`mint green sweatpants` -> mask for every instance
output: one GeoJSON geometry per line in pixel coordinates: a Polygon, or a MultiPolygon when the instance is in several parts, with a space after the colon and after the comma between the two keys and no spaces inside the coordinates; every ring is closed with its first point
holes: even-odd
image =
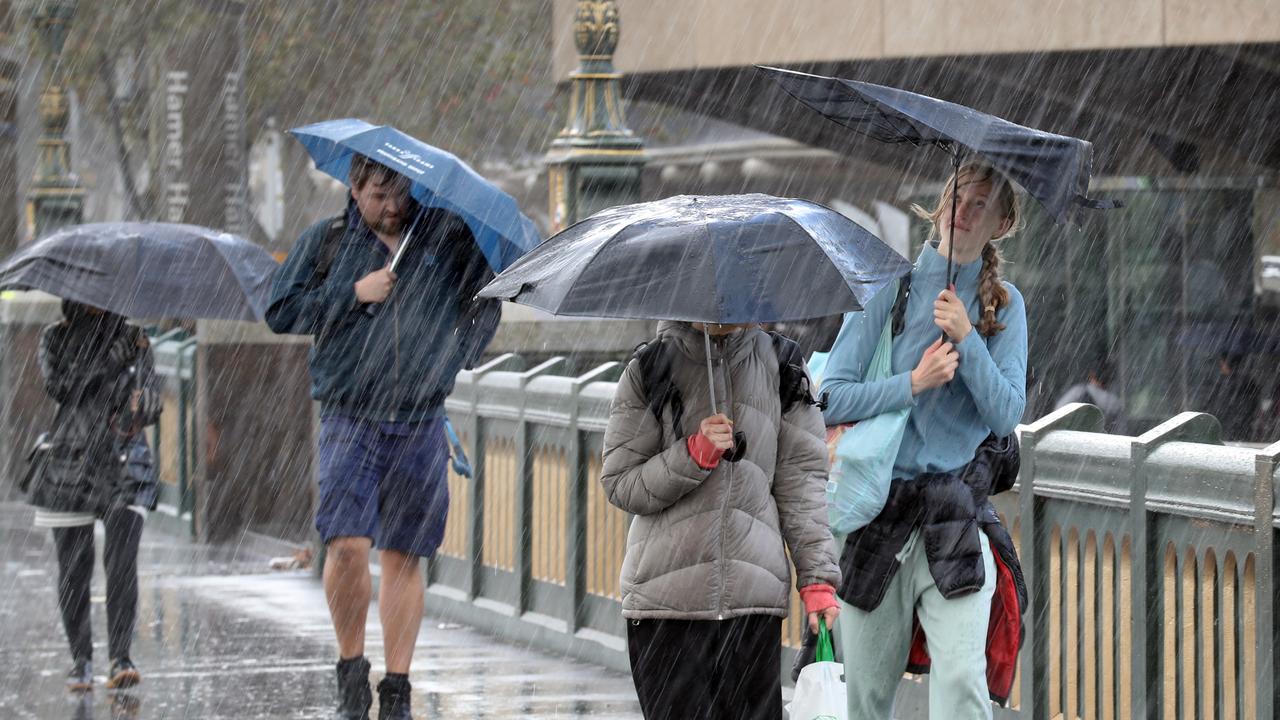
{"type": "Polygon", "coordinates": [[[901,565],[878,608],[868,613],[842,602],[837,622],[844,661],[850,720],[891,720],[896,689],[904,673],[910,648],[913,611],[917,613],[927,638],[927,646],[932,661],[929,677],[929,717],[935,720],[992,719],[992,708],[987,687],[985,648],[996,575],[992,554],[985,534],[980,533],[986,579],[981,591],[949,600],[941,596],[930,573],[925,548],[916,531],[898,555],[901,565]]]}

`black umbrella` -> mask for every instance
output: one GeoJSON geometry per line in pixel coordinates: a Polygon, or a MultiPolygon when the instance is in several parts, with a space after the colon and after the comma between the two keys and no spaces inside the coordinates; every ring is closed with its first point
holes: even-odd
{"type": "MultiPolygon", "coordinates": [[[[959,169],[963,152],[974,153],[1015,182],[1040,203],[1056,222],[1063,223],[1074,220],[1080,208],[1106,209],[1119,206],[1119,202],[1090,199],[1087,195],[1092,166],[1092,144],[1083,140],[1033,129],[957,104],[902,90],[870,83],[816,75],[770,67],[758,66],[796,99],[834,122],[882,142],[937,146],[951,154],[954,168],[959,169]]],[[[953,214],[956,188],[953,182],[953,214]]]]}
{"type": "Polygon", "coordinates": [[[156,318],[262,320],[267,306],[271,280],[278,264],[266,250],[238,237],[199,226],[168,223],[132,222],[88,224],[68,227],[21,249],[0,264],[0,290],[39,290],[110,311],[126,317],[156,318]]]}
{"type": "Polygon", "coordinates": [[[908,262],[870,232],[831,209],[809,201],[753,194],[721,196],[682,196],[606,209],[560,232],[518,260],[483,289],[479,296],[513,301],[561,315],[656,319],[725,324],[797,320],[858,310],[882,288],[911,269],[908,262]]]}

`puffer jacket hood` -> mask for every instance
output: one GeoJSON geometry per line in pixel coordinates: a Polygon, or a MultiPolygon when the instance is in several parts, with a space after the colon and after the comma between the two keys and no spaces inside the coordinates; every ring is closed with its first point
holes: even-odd
{"type": "Polygon", "coordinates": [[[719,619],[754,614],[786,616],[789,605],[790,568],[788,548],[798,573],[797,588],[821,582],[837,587],[840,581],[836,550],[826,519],[825,488],[827,477],[825,433],[819,410],[802,402],[783,415],[779,396],[778,361],[769,334],[753,328],[712,339],[711,357],[717,402],[747,439],[744,455],[738,462],[721,461],[714,470],[703,470],[689,455],[686,437],[697,432],[701,419],[712,415],[703,334],[685,323],[663,322],[658,327],[658,341],[671,345],[673,383],[681,395],[684,409],[676,435],[669,406],[660,422],[649,409],[637,360],[630,362],[617,386],[604,443],[602,482],[609,501],[633,515],[622,572],[623,616],[630,618],[719,619]]]}

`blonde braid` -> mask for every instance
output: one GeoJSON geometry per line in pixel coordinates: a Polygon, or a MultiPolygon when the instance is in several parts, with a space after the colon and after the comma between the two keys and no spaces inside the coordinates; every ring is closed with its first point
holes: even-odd
{"type": "Polygon", "coordinates": [[[1003,285],[1000,273],[1002,258],[994,243],[988,241],[982,251],[982,266],[979,276],[978,296],[981,312],[977,329],[985,337],[992,337],[1007,327],[996,319],[996,313],[1009,304],[1009,292],[1003,285]]]}

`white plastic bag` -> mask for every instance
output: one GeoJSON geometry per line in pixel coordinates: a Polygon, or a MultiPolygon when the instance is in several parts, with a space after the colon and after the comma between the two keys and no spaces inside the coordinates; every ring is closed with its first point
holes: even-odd
{"type": "Polygon", "coordinates": [[[793,700],[787,707],[789,720],[848,720],[846,686],[843,677],[843,665],[835,662],[814,662],[802,669],[796,682],[793,700]]]}
{"type": "Polygon", "coordinates": [[[822,623],[819,631],[816,661],[802,668],[795,685],[793,700],[786,708],[789,720],[848,720],[846,690],[843,664],[835,662],[830,631],[822,623]]]}

